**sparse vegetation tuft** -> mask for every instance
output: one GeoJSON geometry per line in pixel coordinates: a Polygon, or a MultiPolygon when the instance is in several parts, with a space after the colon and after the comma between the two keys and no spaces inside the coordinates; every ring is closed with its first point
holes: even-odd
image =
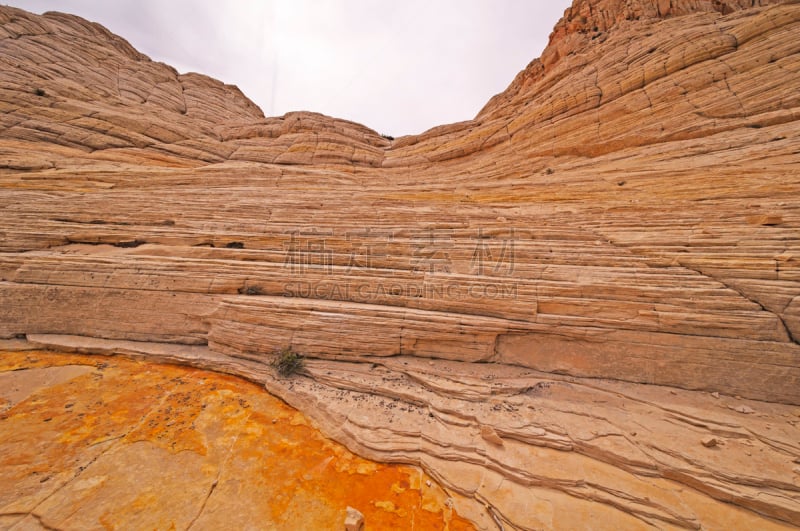
{"type": "Polygon", "coordinates": [[[285,347],[285,348],[277,351],[273,360],[270,365],[276,370],[281,377],[289,377],[303,370],[304,366],[304,359],[302,355],[293,351],[290,347],[285,347]]]}
{"type": "Polygon", "coordinates": [[[46,93],[44,89],[40,88],[36,88],[33,93],[37,96],[42,97],[46,96],[46,93]]]}
{"type": "Polygon", "coordinates": [[[390,141],[394,141],[395,139],[395,137],[385,134],[380,135],[385,139],[389,140],[390,141]]]}
{"type": "Polygon", "coordinates": [[[265,295],[266,293],[264,289],[260,286],[254,284],[250,284],[238,289],[238,293],[251,296],[265,295]]]}

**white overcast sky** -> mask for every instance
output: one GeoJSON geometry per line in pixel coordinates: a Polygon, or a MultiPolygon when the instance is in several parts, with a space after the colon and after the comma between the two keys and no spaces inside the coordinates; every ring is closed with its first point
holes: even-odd
{"type": "Polygon", "coordinates": [[[243,0],[224,2],[217,0],[9,0],[12,5],[37,13],[53,10],[76,14],[105,26],[151,58],[174,66],[180,72],[197,71],[237,86],[270,117],[305,109],[355,121],[392,136],[420,133],[433,126],[469,119],[495,94],[504,90],[522,68],[542,53],[552,29],[572,0],[243,0]]]}

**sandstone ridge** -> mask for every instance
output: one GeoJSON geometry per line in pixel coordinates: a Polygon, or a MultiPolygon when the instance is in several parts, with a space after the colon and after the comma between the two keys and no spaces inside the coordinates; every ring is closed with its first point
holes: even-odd
{"type": "Polygon", "coordinates": [[[576,0],[552,33],[549,48],[471,120],[390,141],[362,125],[305,111],[269,119],[235,87],[156,63],[98,25],[64,14],[33,15],[14,8],[0,8],[0,206],[0,336],[11,348],[41,347],[130,356],[199,366],[252,378],[307,414],[329,435],[368,458],[419,464],[459,497],[459,511],[481,527],[560,528],[579,526],[581,515],[593,515],[613,527],[729,528],[747,521],[754,529],[800,524],[800,476],[791,462],[800,456],[796,409],[800,402],[800,39],[800,5],[795,2],[576,0]],[[305,375],[282,381],[266,370],[275,350],[286,346],[310,357],[305,375]],[[515,500],[538,499],[535,514],[515,500]]]}

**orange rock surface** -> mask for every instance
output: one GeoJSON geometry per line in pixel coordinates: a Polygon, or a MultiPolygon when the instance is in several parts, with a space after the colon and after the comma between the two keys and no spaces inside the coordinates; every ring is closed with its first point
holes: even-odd
{"type": "Polygon", "coordinates": [[[405,466],[379,464],[359,458],[310,427],[305,416],[266,393],[262,387],[232,377],[190,368],[75,355],[35,352],[0,353],[0,528],[11,529],[333,529],[343,527],[346,506],[354,506],[365,515],[366,529],[473,529],[447,506],[447,495],[422,472],[405,466]]]}
{"type": "Polygon", "coordinates": [[[268,118],[237,89],[198,74],[181,74],[136,52],[125,40],[77,17],[0,8],[0,336],[6,349],[48,348],[184,364],[247,377],[301,410],[328,436],[368,459],[419,465],[447,488],[459,513],[480,528],[570,528],[581,527],[776,528],[800,525],[799,440],[795,411],[800,402],[800,3],[776,0],[576,0],[552,33],[549,47],[471,120],[390,141],[362,125],[309,112],[268,118]],[[277,378],[269,366],[275,350],[288,347],[307,356],[307,368],[292,379],[277,378]]]}

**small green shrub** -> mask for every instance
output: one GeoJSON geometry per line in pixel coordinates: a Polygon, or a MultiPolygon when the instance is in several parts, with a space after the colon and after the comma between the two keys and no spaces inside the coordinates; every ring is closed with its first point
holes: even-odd
{"type": "Polygon", "coordinates": [[[45,90],[40,88],[36,88],[33,93],[37,96],[42,97],[46,96],[46,94],[45,90]]]}
{"type": "Polygon", "coordinates": [[[304,369],[304,359],[302,355],[291,350],[290,346],[283,349],[278,351],[277,351],[274,359],[270,364],[278,373],[282,377],[289,377],[300,372],[304,369]]]}

